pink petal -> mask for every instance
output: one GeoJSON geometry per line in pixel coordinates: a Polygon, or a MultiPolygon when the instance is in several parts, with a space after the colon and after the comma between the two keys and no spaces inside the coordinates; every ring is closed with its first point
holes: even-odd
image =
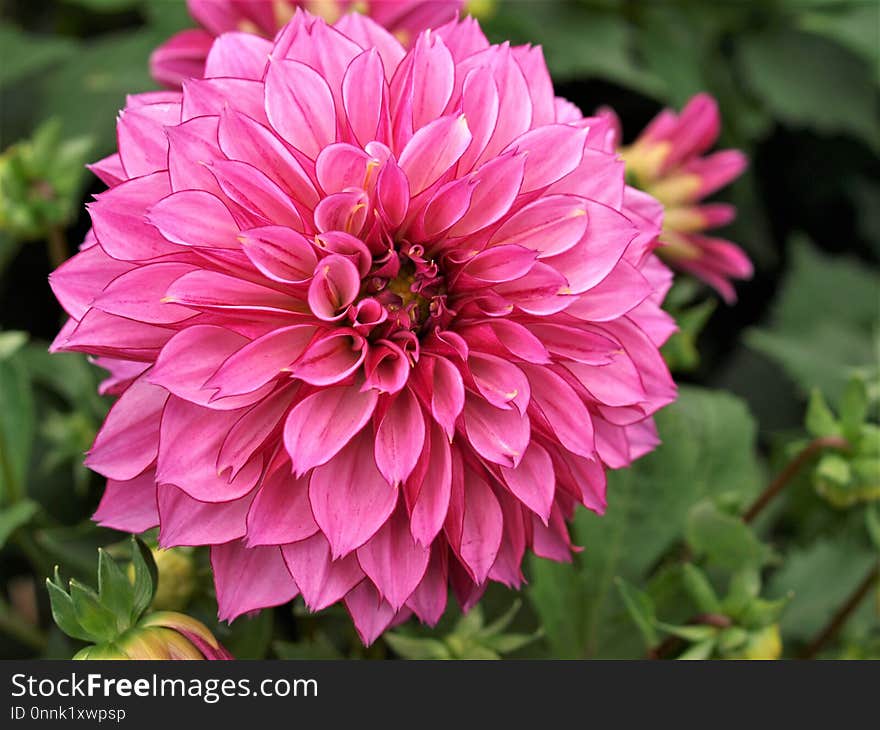
{"type": "Polygon", "coordinates": [[[204,76],[208,78],[215,77],[226,77],[262,80],[264,70],[272,49],[272,43],[251,33],[236,33],[223,34],[213,43],[207,56],[204,76]]]}
{"type": "Polygon", "coordinates": [[[574,196],[544,196],[507,219],[490,240],[489,246],[516,245],[537,251],[540,259],[567,251],[580,241],[588,227],[588,219],[583,200],[574,196]]]}
{"type": "Polygon", "coordinates": [[[350,554],[340,559],[331,561],[329,545],[323,534],[317,533],[307,539],[283,545],[281,549],[286,563],[297,584],[308,607],[313,611],[319,611],[336,602],[364,579],[364,574],[359,565],[355,554],[350,554]]]}
{"type": "Polygon", "coordinates": [[[309,495],[314,517],[330,544],[334,560],[350,553],[370,539],[387,520],[394,508],[398,495],[398,490],[389,485],[376,467],[373,458],[373,440],[370,434],[363,432],[348,443],[331,461],[314,469],[310,483],[309,495]]]}
{"type": "Polygon", "coordinates": [[[332,93],[323,77],[311,67],[296,61],[272,59],[269,65],[265,86],[266,113],[274,129],[291,145],[313,160],[322,149],[336,140],[336,112],[332,93]]]}
{"type": "Polygon", "coordinates": [[[345,603],[355,625],[356,630],[364,645],[369,646],[387,629],[395,617],[395,611],[388,602],[383,600],[369,581],[364,581],[345,596],[345,603]]]}
{"type": "Polygon", "coordinates": [[[210,551],[218,603],[218,618],[230,621],[244,613],[286,603],[296,596],[299,592],[286,566],[279,547],[263,547],[247,548],[240,542],[232,542],[222,545],[214,545],[210,551]]]}
{"type": "Polygon", "coordinates": [[[349,259],[338,255],[331,255],[321,260],[316,268],[308,290],[308,300],[311,311],[318,318],[325,321],[335,321],[344,315],[347,308],[354,300],[359,293],[361,281],[359,271],[349,259]]]}
{"type": "Polygon", "coordinates": [[[132,480],[143,472],[156,458],[158,445],[160,418],[168,397],[168,392],[142,379],[134,382],[112,407],[87,456],[85,462],[89,468],[113,480],[120,481],[132,480]]]}
{"type": "Polygon", "coordinates": [[[291,367],[291,371],[294,376],[313,385],[325,386],[340,382],[356,371],[362,364],[365,356],[366,346],[364,339],[352,330],[339,328],[315,340],[305,352],[291,367]]]}
{"type": "Polygon", "coordinates": [[[449,443],[439,425],[431,423],[430,442],[424,448],[429,451],[424,477],[419,485],[417,494],[410,518],[410,529],[415,540],[426,547],[430,545],[442,528],[446,517],[450,499],[452,475],[451,462],[451,452],[449,443]]]}
{"type": "Polygon", "coordinates": [[[163,484],[158,487],[157,497],[160,520],[159,542],[162,547],[215,545],[244,537],[246,529],[246,517],[253,499],[253,492],[229,502],[217,503],[198,501],[176,486],[163,484]]]}
{"type": "Polygon", "coordinates": [[[188,190],[171,194],[152,206],[147,214],[147,220],[169,241],[186,246],[217,248],[237,248],[239,229],[229,211],[220,199],[208,192],[188,190]]]}
{"type": "Polygon", "coordinates": [[[530,430],[528,416],[519,414],[515,409],[506,410],[498,409],[479,397],[468,395],[463,412],[465,428],[468,440],[475,451],[490,462],[511,467],[516,466],[521,460],[529,442],[530,430]]]}
{"type": "Polygon", "coordinates": [[[505,482],[515,496],[546,523],[549,519],[555,492],[555,476],[551,459],[547,451],[533,441],[528,447],[520,464],[514,469],[502,466],[501,472],[505,482]]]}
{"type": "Polygon", "coordinates": [[[377,393],[372,390],[363,391],[354,387],[338,386],[323,389],[305,398],[292,409],[286,421],[284,431],[284,443],[292,462],[294,472],[299,475],[304,474],[314,467],[325,464],[338,454],[366,424],[372,415],[377,401],[377,393]]]}
{"type": "Polygon", "coordinates": [[[404,389],[395,398],[380,421],[376,430],[375,443],[375,458],[377,467],[388,483],[396,486],[406,479],[414,469],[424,443],[425,435],[425,423],[421,408],[416,398],[409,389],[404,389]]]}
{"type": "Polygon", "coordinates": [[[247,515],[247,533],[246,542],[248,546],[267,545],[280,545],[307,539],[316,533],[319,528],[312,515],[308,497],[308,477],[295,479],[286,468],[280,467],[268,478],[263,480],[247,515]]]}
{"type": "Polygon", "coordinates": [[[399,163],[407,177],[412,195],[416,195],[432,185],[457,162],[471,141],[471,136],[464,115],[458,117],[446,116],[437,119],[418,130],[400,154],[399,163]]]}
{"type": "Polygon", "coordinates": [[[427,570],[430,553],[429,549],[416,543],[410,533],[405,507],[401,503],[395,512],[373,537],[357,550],[357,559],[365,573],[373,582],[386,601],[397,611],[401,608],[413,592],[427,570]]]}
{"type": "Polygon", "coordinates": [[[303,235],[295,231],[281,226],[268,226],[244,231],[239,238],[243,250],[252,263],[266,276],[276,282],[288,284],[303,283],[312,277],[317,261],[317,256],[314,248],[303,235]]]}
{"type": "Polygon", "coordinates": [[[155,471],[150,469],[132,479],[124,481],[108,480],[106,488],[96,511],[92,516],[93,520],[102,526],[126,532],[139,533],[156,526],[159,522],[156,495],[155,471]]]}

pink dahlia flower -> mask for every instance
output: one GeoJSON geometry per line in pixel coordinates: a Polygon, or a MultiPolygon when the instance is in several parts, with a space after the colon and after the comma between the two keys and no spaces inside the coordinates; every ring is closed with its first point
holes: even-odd
{"type": "Polygon", "coordinates": [[[391,32],[405,45],[409,45],[422,30],[439,26],[458,16],[464,0],[186,0],[189,13],[201,27],[180,32],[154,51],[150,59],[151,73],[157,82],[170,88],[179,88],[183,79],[203,76],[206,59],[216,36],[229,32],[246,32],[270,38],[293,17],[298,7],[325,19],[329,23],[334,23],[349,11],[366,14],[391,32]]]}
{"type": "Polygon", "coordinates": [[[566,525],[578,503],[600,513],[605,509],[605,469],[625,466],[658,444],[651,415],[676,395],[658,348],[675,327],[659,306],[672,277],[653,254],[662,210],[648,195],[627,188],[606,120],[584,118],[571,104],[556,98],[539,48],[491,46],[471,19],[422,33],[410,51],[368,17],[348,15],[335,27],[299,12],[274,42],[237,33],[220,36],[209,53],[205,79],[185,80],[182,91],[134,96],[118,121],[119,152],[93,168],[112,187],[89,206],[95,231],[78,254],[51,275],[52,288],[70,316],[52,349],[88,352],[112,373],[103,390],[119,395],[86,460],[109,481],[95,520],[134,533],[158,525],[161,545],[210,545],[220,616],[225,619],[301,597],[313,611],[343,599],[365,643],[412,613],[432,625],[444,612],[449,585],[466,610],[492,580],[519,587],[525,549],[552,560],[569,560],[572,547],[566,525]]]}
{"type": "MultiPolygon", "coordinates": [[[[704,234],[705,230],[725,225],[734,219],[736,211],[732,205],[717,203],[702,204],[702,200],[738,177],[748,164],[745,157],[739,150],[724,150],[706,154],[716,141],[720,132],[720,114],[715,100],[707,94],[698,94],[691,99],[680,114],[665,108],[643,131],[631,145],[619,149],[627,164],[627,172],[636,187],[649,193],[664,205],[663,246],[657,252],[671,265],[698,277],[717,290],[729,304],[737,298],[730,279],[749,279],[753,272],[752,264],[741,248],[731,242],[704,234]]],[[[601,113],[613,121],[618,141],[620,137],[619,123],[613,112],[606,110],[601,113]]]]}

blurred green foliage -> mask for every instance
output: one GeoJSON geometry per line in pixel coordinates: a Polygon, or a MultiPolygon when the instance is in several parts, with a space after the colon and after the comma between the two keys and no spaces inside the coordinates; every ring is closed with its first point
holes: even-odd
{"type": "MultiPolygon", "coordinates": [[[[757,263],[757,281],[740,289],[740,305],[728,310],[692,281],[678,280],[668,303],[681,328],[663,352],[683,383],[680,399],[657,418],[661,446],[631,468],[609,475],[609,509],[604,517],[580,509],[571,533],[584,550],[569,565],[529,560],[524,600],[496,585],[466,617],[451,609],[434,631],[407,622],[364,650],[340,606],[309,616],[300,602],[219,626],[205,550],[159,562],[159,582],[238,657],[317,658],[675,657],[771,658],[781,656],[880,657],[880,600],[866,598],[830,640],[817,648],[814,639],[879,560],[877,414],[880,305],[880,124],[880,10],[874,0],[741,0],[737,2],[606,0],[500,0],[484,26],[493,40],[542,44],[559,91],[589,111],[608,102],[617,108],[630,140],[662,105],[680,107],[694,92],[707,91],[718,98],[724,120],[722,144],[744,149],[753,161],[748,174],[721,197],[737,206],[739,219],[722,233],[744,246],[757,263]],[[850,448],[811,453],[756,519],[744,519],[758,494],[816,438],[845,437],[850,448]]],[[[82,171],[82,162],[114,151],[116,115],[128,94],[152,89],[146,58],[156,45],[190,23],[183,0],[3,0],[0,22],[0,643],[0,656],[70,657],[80,646],[54,627],[43,581],[59,563],[63,574],[90,584],[99,565],[98,547],[118,555],[121,536],[89,522],[103,486],[81,463],[109,404],[95,393],[101,375],[83,356],[47,354],[47,341],[61,321],[45,282],[50,260],[75,248],[88,226],[81,203],[100,187],[82,171]]],[[[95,602],[83,591],[78,599],[85,622],[95,602]]]]}

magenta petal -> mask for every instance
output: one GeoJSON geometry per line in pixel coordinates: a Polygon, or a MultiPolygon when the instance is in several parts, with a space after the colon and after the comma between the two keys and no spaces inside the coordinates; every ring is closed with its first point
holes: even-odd
{"type": "Polygon", "coordinates": [[[155,459],[157,454],[160,416],[168,399],[168,392],[139,378],[112,407],[86,458],[86,464],[95,471],[115,481],[129,481],[140,475],[155,459]]]}
{"type": "Polygon", "coordinates": [[[158,487],[157,497],[160,522],[159,543],[164,547],[213,545],[244,537],[246,530],[246,517],[253,499],[253,492],[237,499],[219,504],[195,500],[182,490],[174,486],[163,484],[158,487]]]}
{"type": "Polygon", "coordinates": [[[239,229],[226,206],[215,196],[206,192],[193,190],[174,193],[160,201],[148,211],[147,220],[158,229],[165,238],[175,243],[187,246],[219,248],[236,248],[239,229]]]}
{"type": "Polygon", "coordinates": [[[398,610],[403,606],[425,574],[430,554],[429,549],[416,543],[411,535],[405,508],[401,502],[394,514],[373,537],[357,550],[357,559],[365,573],[373,582],[381,594],[394,610],[398,610]]]}
{"type": "Polygon", "coordinates": [[[266,113],[274,129],[290,144],[312,159],[316,158],[321,149],[336,140],[336,112],[332,94],[325,80],[312,68],[297,61],[273,59],[269,65],[266,81],[266,113]]]}
{"type": "Polygon", "coordinates": [[[108,480],[105,491],[92,519],[102,526],[133,533],[140,533],[159,524],[159,515],[156,496],[155,471],[151,469],[127,481],[108,480]]]}
{"type": "Polygon", "coordinates": [[[317,257],[314,247],[302,234],[282,226],[268,226],[244,231],[239,237],[243,250],[253,264],[265,275],[276,282],[290,284],[306,282],[311,278],[317,261],[317,257]]]}
{"type": "Polygon", "coordinates": [[[331,562],[330,550],[326,539],[320,532],[306,539],[282,546],[282,552],[289,569],[295,580],[309,609],[313,611],[319,611],[336,602],[365,578],[354,553],[331,562]]]}
{"type": "Polygon", "coordinates": [[[462,115],[458,117],[450,116],[442,117],[418,130],[400,154],[399,164],[408,177],[411,194],[416,195],[432,185],[459,160],[471,141],[471,135],[468,129],[466,118],[462,115]]]}
{"type": "Polygon", "coordinates": [[[507,485],[515,496],[541,518],[546,525],[549,518],[555,491],[555,475],[551,459],[546,450],[533,441],[529,446],[520,464],[514,469],[502,466],[501,472],[507,485]]]}
{"type": "Polygon", "coordinates": [[[301,476],[314,467],[327,463],[364,427],[372,415],[377,401],[377,393],[373,390],[363,391],[354,387],[338,386],[325,389],[306,397],[292,409],[286,421],[284,431],[284,442],[295,472],[301,476]]]}
{"type": "Polygon", "coordinates": [[[485,580],[496,558],[501,542],[503,530],[503,515],[497,499],[486,481],[478,473],[465,471],[467,483],[464,493],[465,497],[461,541],[458,551],[459,556],[470,571],[476,583],[480,584],[485,580]]]}
{"type": "Polygon", "coordinates": [[[345,597],[345,603],[355,625],[357,631],[363,643],[367,646],[371,645],[375,640],[391,623],[395,617],[395,611],[390,604],[381,597],[369,581],[362,581],[358,586],[350,591],[345,597]]]}
{"type": "Polygon", "coordinates": [[[450,499],[452,478],[451,449],[448,441],[439,425],[434,423],[431,427],[429,444],[425,447],[430,449],[427,460],[425,472],[421,482],[418,486],[417,496],[411,510],[410,522],[413,538],[419,543],[427,547],[432,543],[442,528],[447,514],[450,499]]]}
{"type": "Polygon", "coordinates": [[[466,432],[469,440],[476,452],[492,463],[513,467],[519,463],[528,445],[530,435],[529,420],[526,415],[522,415],[513,409],[507,410],[498,409],[480,398],[469,396],[466,401],[463,413],[466,432]]]}
{"type": "Polygon", "coordinates": [[[363,432],[344,447],[329,463],[315,468],[312,474],[309,493],[314,517],[330,544],[334,559],[345,556],[366,542],[385,522],[393,510],[398,498],[398,490],[391,486],[379,472],[374,463],[372,439],[369,434],[363,432]]]}
{"type": "Polygon", "coordinates": [[[304,540],[315,534],[319,529],[313,518],[308,497],[308,477],[296,479],[286,468],[280,467],[262,483],[247,515],[247,546],[268,545],[277,545],[304,540]]]}
{"type": "Polygon", "coordinates": [[[218,604],[218,618],[230,621],[244,613],[289,602],[299,592],[288,570],[278,547],[263,547],[247,548],[239,541],[211,547],[211,560],[214,572],[218,604]]]}
{"type": "Polygon", "coordinates": [[[423,447],[425,438],[425,423],[420,404],[409,389],[404,389],[395,398],[384,414],[376,429],[375,456],[377,467],[388,483],[397,486],[408,477],[413,470],[423,447]]]}

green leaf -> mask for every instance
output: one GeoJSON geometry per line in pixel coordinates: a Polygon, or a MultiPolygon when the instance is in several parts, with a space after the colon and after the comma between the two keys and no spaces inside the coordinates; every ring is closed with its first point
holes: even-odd
{"type": "Polygon", "coordinates": [[[654,647],[658,642],[658,637],[655,628],[656,619],[653,602],[650,596],[634,587],[621,578],[617,578],[615,582],[622,599],[626,608],[642,636],[646,650],[654,647]]]}
{"type": "Polygon", "coordinates": [[[97,594],[91,589],[75,580],[70,580],[69,591],[75,615],[79,624],[98,642],[113,640],[118,634],[116,616],[105,606],[101,602],[97,594]]]}
{"type": "Polygon", "coordinates": [[[93,636],[81,626],[77,618],[71,597],[61,586],[59,571],[56,565],[54,581],[47,577],[46,585],[49,596],[53,619],[59,628],[66,634],[74,638],[92,642],[93,636]]]}
{"type": "Polygon", "coordinates": [[[35,407],[30,379],[24,366],[17,354],[0,360],[0,401],[3,405],[0,409],[0,503],[14,501],[21,498],[26,490],[26,480],[35,428],[35,407]]]}
{"type": "Polygon", "coordinates": [[[650,68],[639,63],[635,53],[632,27],[621,14],[558,0],[544,0],[540,6],[540,22],[536,22],[538,14],[533,4],[516,2],[506,4],[503,11],[484,24],[486,32],[494,42],[530,43],[542,45],[549,69],[556,81],[578,78],[600,78],[616,82],[650,95],[656,95],[663,89],[663,83],[650,68]]]}
{"type": "Polygon", "coordinates": [[[840,257],[830,258],[818,252],[803,238],[795,238],[791,245],[791,265],[774,308],[769,326],[746,332],[746,340],[749,345],[769,357],[782,367],[806,395],[816,386],[833,404],[838,402],[852,373],[863,367],[876,364],[876,349],[880,324],[878,320],[877,293],[880,282],[877,271],[863,263],[840,257]]]}
{"type": "Polygon", "coordinates": [[[864,380],[859,377],[852,377],[844,389],[840,405],[841,424],[844,436],[852,442],[856,442],[860,437],[862,426],[866,421],[868,410],[868,399],[866,386],[864,380]]]}
{"type": "Polygon", "coordinates": [[[700,569],[691,563],[685,563],[682,567],[682,578],[688,594],[702,613],[722,613],[721,602],[708,579],[700,569]]]}
{"type": "Polygon", "coordinates": [[[323,632],[319,632],[314,636],[297,642],[275,641],[272,645],[273,651],[279,659],[288,660],[343,659],[342,655],[323,632]]]}
{"type": "Polygon", "coordinates": [[[822,394],[818,389],[814,388],[811,392],[807,410],[805,423],[807,431],[815,437],[820,437],[840,434],[840,429],[835,416],[828,406],[822,394]]]}
{"type": "Polygon", "coordinates": [[[697,625],[679,626],[657,621],[654,623],[658,628],[672,635],[690,642],[702,642],[714,638],[719,632],[718,627],[703,625],[697,625]]]}
{"type": "Polygon", "coordinates": [[[226,629],[221,629],[222,623],[215,633],[223,645],[238,659],[264,659],[269,651],[274,623],[274,618],[272,610],[266,610],[253,617],[242,617],[236,620],[226,629]]]}
{"type": "Polygon", "coordinates": [[[101,603],[114,614],[117,620],[117,628],[120,633],[131,626],[133,602],[133,588],[131,582],[105,550],[99,548],[98,571],[98,593],[101,603]]]}
{"type": "Polygon", "coordinates": [[[39,98],[35,111],[38,118],[58,117],[62,119],[66,137],[89,135],[95,140],[97,156],[111,153],[115,146],[115,128],[117,111],[125,106],[125,95],[153,89],[146,60],[150,53],[164,38],[148,29],[98,37],[78,49],[74,57],[67,63],[41,78],[37,88],[39,98]]]}
{"type": "Polygon", "coordinates": [[[76,44],[70,40],[57,35],[39,35],[27,33],[5,22],[0,22],[0,46],[3,50],[0,68],[0,88],[12,83],[23,80],[36,73],[43,71],[52,65],[57,64],[72,57],[76,49],[76,44]]]}
{"type": "Polygon", "coordinates": [[[693,645],[676,658],[679,660],[705,660],[710,658],[714,650],[716,642],[713,638],[693,645]]]}
{"type": "Polygon", "coordinates": [[[793,592],[793,597],[779,623],[785,642],[794,640],[805,641],[811,638],[824,626],[835,611],[860,582],[877,558],[875,550],[846,537],[817,539],[807,546],[793,550],[788,554],[781,568],[772,576],[766,592],[769,597],[784,597],[793,592]]]}
{"type": "Polygon", "coordinates": [[[25,526],[39,510],[39,505],[31,500],[26,500],[18,502],[4,509],[0,510],[0,549],[2,549],[13,532],[20,527],[25,526]]]}
{"type": "Polygon", "coordinates": [[[751,529],[741,518],[721,512],[713,502],[707,500],[695,506],[690,512],[685,532],[687,541],[697,556],[705,556],[710,565],[733,571],[749,567],[760,567],[768,560],[769,550],[760,542],[751,529]]]}
{"type": "Polygon", "coordinates": [[[872,2],[853,2],[836,7],[804,12],[799,15],[798,22],[801,29],[832,39],[864,58],[877,73],[876,78],[880,81],[880,6],[872,2]]]}
{"type": "Polygon", "coordinates": [[[449,649],[442,641],[427,637],[418,637],[410,636],[396,632],[389,632],[384,635],[384,639],[395,653],[404,659],[415,660],[447,660],[453,658],[449,649]]]}
{"type": "Polygon", "coordinates": [[[875,548],[880,552],[880,503],[875,502],[868,505],[866,512],[866,525],[869,536],[875,548]]]}
{"type": "Polygon", "coordinates": [[[752,498],[761,480],[755,453],[755,424],[742,402],[731,395],[684,386],[676,403],[659,413],[656,419],[662,446],[627,469],[609,473],[608,508],[604,517],[579,509],[574,522],[574,542],[586,548],[571,566],[534,558],[530,564],[531,582],[527,593],[540,618],[555,657],[576,658],[585,656],[623,658],[638,654],[640,646],[614,582],[617,575],[638,586],[651,569],[679,541],[692,506],[706,497],[731,496],[740,504],[752,498]]]}
{"type": "Polygon", "coordinates": [[[835,43],[816,35],[786,28],[766,28],[740,38],[738,44],[738,60],[744,76],[751,89],[778,118],[791,125],[808,127],[825,134],[846,133],[860,137],[876,149],[880,149],[876,119],[874,72],[868,63],[835,43]]]}
{"type": "Polygon", "coordinates": [[[134,571],[134,582],[131,612],[131,623],[134,624],[152,603],[158,583],[158,572],[150,549],[143,541],[133,535],[131,541],[132,563],[134,571]]]}

